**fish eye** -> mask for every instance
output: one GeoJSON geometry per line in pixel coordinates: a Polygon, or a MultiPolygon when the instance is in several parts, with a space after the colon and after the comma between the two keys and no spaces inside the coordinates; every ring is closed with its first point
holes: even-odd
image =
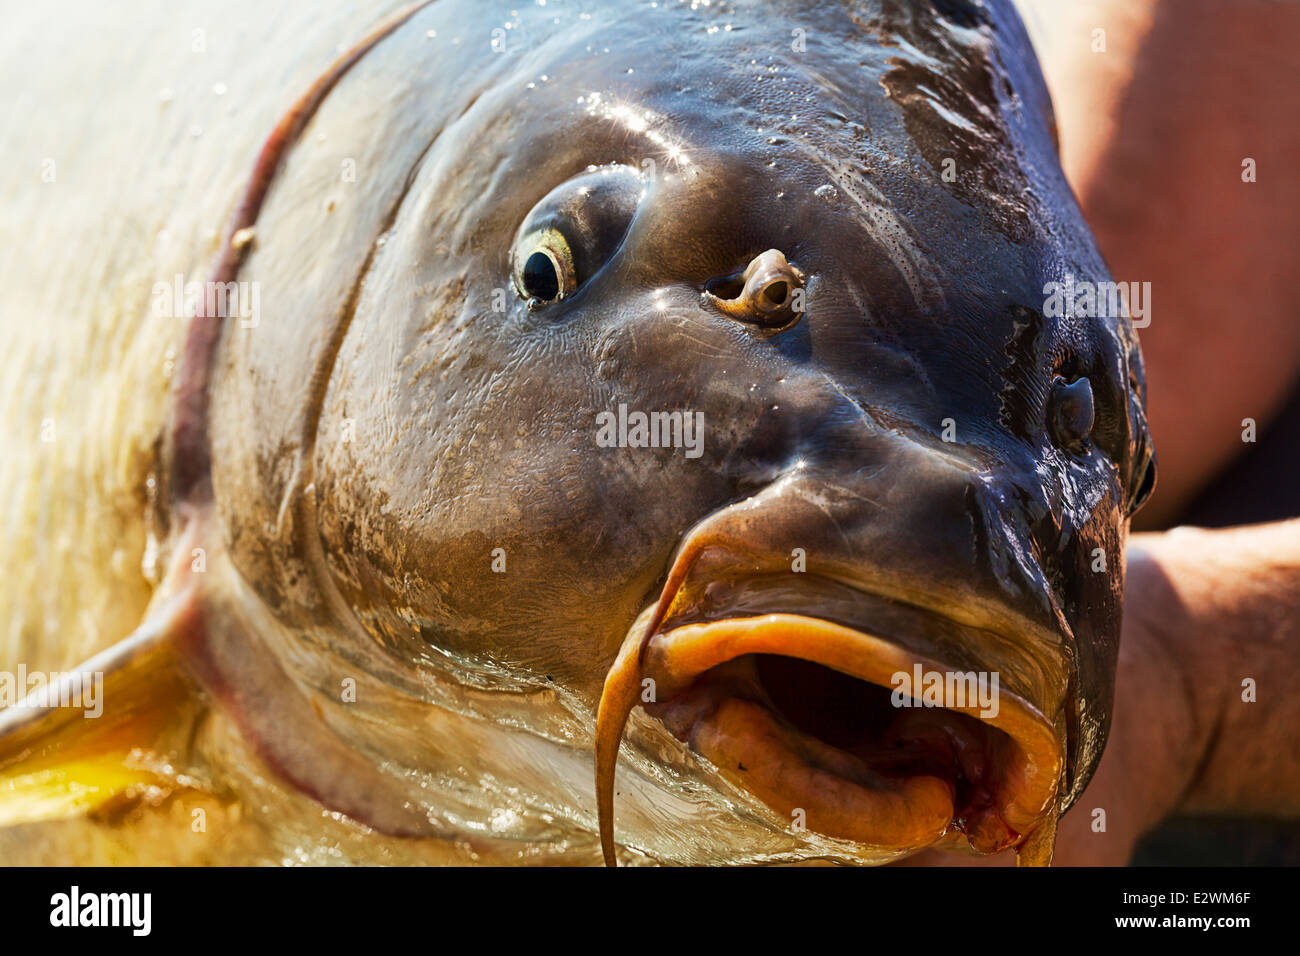
{"type": "Polygon", "coordinates": [[[1091,384],[1088,378],[1082,377],[1068,383],[1062,376],[1057,376],[1052,386],[1050,421],[1053,440],[1061,448],[1078,448],[1091,434],[1095,420],[1095,404],[1091,384]]]}
{"type": "Polygon", "coordinates": [[[564,299],[576,289],[576,273],[572,251],[568,242],[558,229],[550,228],[535,231],[527,235],[517,244],[514,255],[514,279],[517,291],[527,301],[541,305],[564,299]]]}
{"type": "Polygon", "coordinates": [[[610,260],[621,245],[646,189],[640,174],[629,166],[617,165],[593,167],[555,188],[534,207],[519,227],[511,253],[511,268],[515,289],[531,310],[562,300],[574,294],[610,260]]]}

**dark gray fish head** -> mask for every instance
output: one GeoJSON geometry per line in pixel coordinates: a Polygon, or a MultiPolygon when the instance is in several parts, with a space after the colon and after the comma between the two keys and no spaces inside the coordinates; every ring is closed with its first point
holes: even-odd
{"type": "MultiPolygon", "coordinates": [[[[1112,703],[1128,520],[1154,483],[1138,341],[1125,317],[1053,306],[1053,282],[1079,290],[1111,279],[1057,163],[1048,96],[1023,29],[1008,3],[700,4],[661,1],[572,8],[553,3],[468,29],[476,45],[499,29],[501,51],[421,68],[433,135],[405,113],[378,131],[401,139],[404,182],[347,308],[348,323],[328,352],[315,428],[315,441],[311,492],[325,578],[365,629],[398,657],[426,657],[429,648],[566,688],[595,708],[602,812],[608,832],[615,756],[626,716],[637,706],[715,768],[725,784],[770,808],[773,824],[840,840],[860,859],[887,860],[940,841],[988,852],[1025,843],[1081,793],[1102,754],[1112,703]],[[936,673],[945,696],[926,696],[936,673]]],[[[437,4],[401,30],[396,58],[434,27],[442,40],[462,28],[437,4]]],[[[284,442],[264,434],[251,440],[271,476],[284,442]]],[[[376,111],[417,108],[414,96],[378,103],[376,111]]],[[[655,759],[638,731],[633,759],[655,759]]],[[[245,547],[245,574],[262,578],[245,547]]],[[[248,347],[252,367],[273,361],[248,347]]]]}

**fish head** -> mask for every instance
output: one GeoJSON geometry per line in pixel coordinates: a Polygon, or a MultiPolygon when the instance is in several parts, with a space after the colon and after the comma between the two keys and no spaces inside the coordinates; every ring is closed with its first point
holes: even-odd
{"type": "Polygon", "coordinates": [[[1053,306],[1050,289],[1106,284],[1111,278],[1058,165],[1047,93],[1020,23],[1006,3],[763,5],[735,15],[693,4],[637,5],[640,27],[620,30],[607,12],[549,31],[550,8],[520,14],[518,54],[465,74],[476,93],[425,146],[350,298],[319,398],[318,435],[311,488],[324,572],[350,614],[397,656],[454,655],[562,687],[600,712],[595,741],[607,799],[625,716],[636,707],[720,786],[767,808],[770,824],[823,835],[850,857],[880,863],[937,843],[990,852],[1021,844],[1076,799],[1098,763],[1109,724],[1120,623],[1127,522],[1154,482],[1139,343],[1127,317],[1053,306]],[[944,692],[928,707],[932,674],[944,692]]]}

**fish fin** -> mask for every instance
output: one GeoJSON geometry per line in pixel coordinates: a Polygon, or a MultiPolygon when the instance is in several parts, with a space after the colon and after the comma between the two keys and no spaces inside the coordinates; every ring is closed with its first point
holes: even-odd
{"type": "Polygon", "coordinates": [[[143,801],[153,803],[165,798],[181,786],[159,767],[150,767],[150,756],[165,733],[187,732],[185,717],[196,713],[193,689],[176,660],[172,637],[191,622],[193,605],[182,596],[158,605],[134,633],[82,663],[76,670],[64,672],[0,713],[0,827],[90,815],[113,816],[143,801]]]}
{"type": "Polygon", "coordinates": [[[145,799],[157,803],[182,787],[157,755],[188,750],[198,716],[209,707],[226,714],[269,768],[318,802],[380,832],[395,836],[444,836],[401,780],[388,775],[333,731],[316,701],[288,675],[271,647],[293,639],[244,582],[218,543],[208,548],[203,573],[190,568],[191,543],[219,540],[201,520],[183,534],[176,561],[159,594],[168,598],[157,601],[136,632],[59,678],[52,694],[41,691],[0,712],[0,826],[92,815],[113,816],[145,799]],[[99,714],[62,705],[85,680],[88,674],[99,714]]]}

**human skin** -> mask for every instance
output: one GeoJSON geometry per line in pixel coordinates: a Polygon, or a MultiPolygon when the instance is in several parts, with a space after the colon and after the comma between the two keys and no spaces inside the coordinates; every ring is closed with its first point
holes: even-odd
{"type": "MultiPolygon", "coordinates": [[[[1111,737],[1094,779],[1059,826],[1055,865],[1122,865],[1128,862],[1138,838],[1174,814],[1300,816],[1300,750],[1293,739],[1300,722],[1300,698],[1291,690],[1300,678],[1300,521],[1221,530],[1179,528],[1169,532],[1134,536],[1129,545],[1126,604],[1111,737]],[[1246,680],[1254,681],[1254,700],[1247,700],[1246,680]]],[[[982,858],[927,851],[906,862],[929,865],[1011,865],[1015,859],[1009,852],[982,858]]]]}

